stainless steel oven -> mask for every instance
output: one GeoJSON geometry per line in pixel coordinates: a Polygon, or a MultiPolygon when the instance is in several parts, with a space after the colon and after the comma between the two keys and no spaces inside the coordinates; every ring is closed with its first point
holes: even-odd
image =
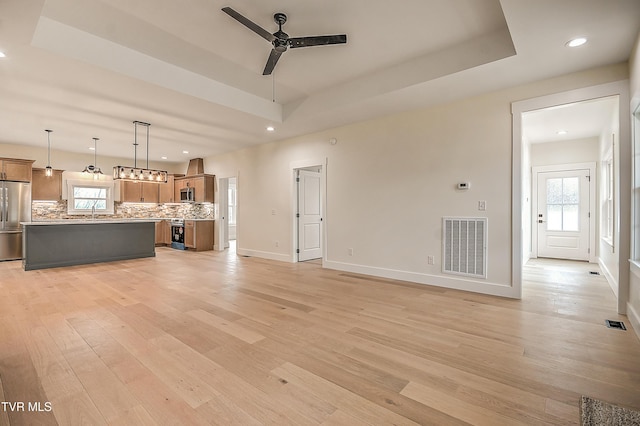
{"type": "Polygon", "coordinates": [[[185,250],[186,248],[184,242],[184,234],[185,230],[184,225],[184,219],[171,219],[171,247],[175,249],[185,250]]]}

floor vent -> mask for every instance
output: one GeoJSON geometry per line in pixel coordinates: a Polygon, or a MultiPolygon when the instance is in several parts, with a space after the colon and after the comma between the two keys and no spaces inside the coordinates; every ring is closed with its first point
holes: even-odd
{"type": "Polygon", "coordinates": [[[600,275],[600,272],[596,271],[589,271],[589,274],[594,275],[600,275]]]}
{"type": "Polygon", "coordinates": [[[452,274],[486,278],[486,274],[487,226],[487,218],[443,217],[443,254],[442,258],[443,266],[443,272],[452,274]]]}
{"type": "Polygon", "coordinates": [[[620,321],[609,320],[605,320],[605,322],[608,328],[620,329],[621,330],[626,330],[626,328],[624,324],[624,322],[620,321]]]}

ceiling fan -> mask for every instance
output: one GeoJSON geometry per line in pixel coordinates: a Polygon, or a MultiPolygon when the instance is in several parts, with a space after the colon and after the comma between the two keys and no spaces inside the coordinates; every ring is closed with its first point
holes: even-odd
{"type": "Polygon", "coordinates": [[[275,67],[281,55],[286,51],[288,47],[294,48],[336,44],[343,44],[347,42],[347,34],[300,37],[289,37],[289,35],[282,31],[282,26],[287,20],[287,16],[283,13],[276,13],[274,16],[274,22],[279,25],[279,30],[272,34],[228,6],[221,9],[236,20],[268,41],[272,43],[273,47],[263,72],[263,75],[270,75],[275,67]]]}

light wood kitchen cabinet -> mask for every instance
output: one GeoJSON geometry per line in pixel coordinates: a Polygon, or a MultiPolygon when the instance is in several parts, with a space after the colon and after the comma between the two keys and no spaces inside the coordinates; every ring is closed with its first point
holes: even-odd
{"type": "Polygon", "coordinates": [[[195,198],[196,202],[207,202],[214,203],[214,188],[215,176],[211,175],[204,175],[193,178],[193,184],[195,192],[195,198]]]}
{"type": "Polygon", "coordinates": [[[195,202],[200,203],[207,202],[214,203],[215,179],[214,175],[201,174],[203,175],[200,175],[175,178],[175,188],[174,195],[176,200],[180,200],[180,190],[187,187],[194,188],[194,194],[195,202]]]}
{"type": "Polygon", "coordinates": [[[171,221],[162,219],[155,223],[155,246],[170,246],[172,242],[171,227],[171,221]]]}
{"type": "Polygon", "coordinates": [[[172,242],[172,234],[171,221],[169,220],[164,220],[162,221],[163,231],[163,244],[168,245],[170,246],[172,242]]]}
{"type": "Polygon", "coordinates": [[[62,176],[63,170],[53,170],[52,176],[46,176],[46,170],[42,168],[32,168],[32,201],[58,201],[62,199],[62,176]]]}
{"type": "Polygon", "coordinates": [[[184,226],[185,232],[185,247],[197,251],[213,250],[214,234],[214,220],[185,220],[184,226]]]}
{"type": "Polygon", "coordinates": [[[162,220],[155,223],[155,244],[156,246],[161,245],[163,245],[165,240],[164,237],[164,232],[165,230],[163,222],[167,222],[162,220]]]}
{"type": "Polygon", "coordinates": [[[159,203],[170,203],[179,202],[179,197],[176,202],[174,183],[175,179],[174,175],[169,175],[167,179],[167,183],[162,184],[158,184],[159,190],[159,203]]]}
{"type": "Polygon", "coordinates": [[[185,220],[184,227],[184,241],[185,247],[192,249],[196,249],[195,231],[196,225],[196,221],[190,220],[185,220]]]}
{"type": "Polygon", "coordinates": [[[148,203],[159,203],[159,185],[161,184],[147,182],[125,181],[121,181],[120,194],[120,201],[123,202],[148,203]]]}
{"type": "Polygon", "coordinates": [[[14,181],[31,182],[32,178],[32,167],[34,160],[15,159],[7,158],[0,158],[0,180],[14,181]]]}

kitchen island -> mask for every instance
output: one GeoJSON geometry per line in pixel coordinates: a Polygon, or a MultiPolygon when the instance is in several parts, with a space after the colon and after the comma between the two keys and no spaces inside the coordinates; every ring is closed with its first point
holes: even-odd
{"type": "Polygon", "coordinates": [[[155,220],[60,220],[58,221],[23,222],[23,267],[24,271],[48,268],[142,258],[155,256],[155,220]]]}

